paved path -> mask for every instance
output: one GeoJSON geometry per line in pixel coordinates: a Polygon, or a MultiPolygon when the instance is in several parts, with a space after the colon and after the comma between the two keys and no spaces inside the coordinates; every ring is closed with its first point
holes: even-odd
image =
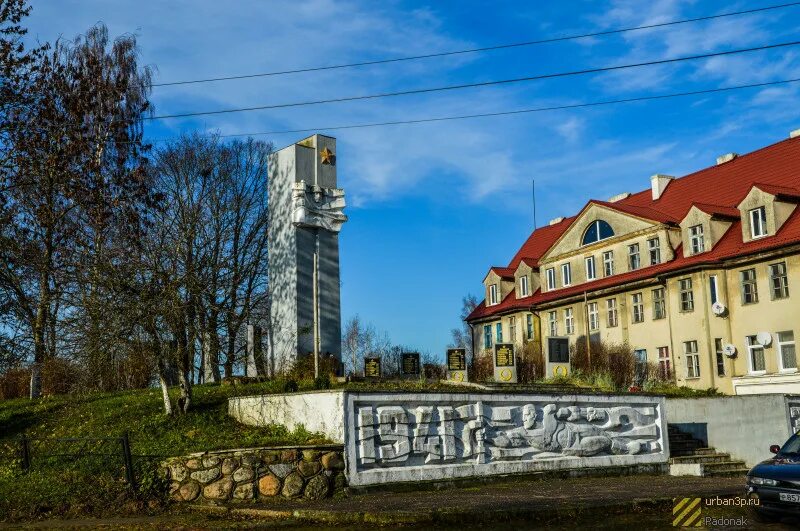
{"type": "Polygon", "coordinates": [[[343,499],[328,499],[314,502],[279,499],[256,505],[261,508],[280,511],[313,510],[340,512],[367,512],[374,513],[442,511],[452,510],[477,512],[536,508],[543,510],[568,507],[577,508],[603,506],[622,503],[679,497],[726,496],[743,495],[745,478],[716,478],[657,476],[624,476],[557,480],[539,480],[521,479],[465,486],[465,482],[431,491],[387,492],[378,492],[354,495],[343,499]]]}
{"type": "MultiPolygon", "coordinates": [[[[224,507],[196,509],[178,504],[167,514],[102,519],[54,520],[34,523],[32,527],[49,527],[124,529],[252,529],[273,528],[303,530],[330,528],[360,530],[368,527],[404,525],[404,529],[494,530],[551,528],[565,529],[671,529],[671,499],[679,497],[724,497],[741,496],[744,491],[744,478],[714,478],[651,476],[629,476],[554,480],[521,478],[471,485],[463,482],[429,491],[374,492],[318,501],[276,499],[256,504],[231,505],[231,511],[224,507]]],[[[751,519],[745,529],[790,529],[794,527],[778,524],[764,526],[753,521],[745,508],[713,508],[703,512],[716,517],[746,516],[751,519]]]]}

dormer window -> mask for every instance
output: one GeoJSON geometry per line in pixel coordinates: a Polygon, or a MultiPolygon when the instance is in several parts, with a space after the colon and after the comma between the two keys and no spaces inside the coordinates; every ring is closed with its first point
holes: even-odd
{"type": "Polygon", "coordinates": [[[548,291],[555,289],[556,285],[556,277],[554,268],[547,268],[546,273],[547,287],[548,291]]]}
{"type": "Polygon", "coordinates": [[[694,255],[702,252],[705,250],[704,245],[704,234],[702,225],[696,225],[689,228],[689,239],[691,254],[694,255]]]}
{"type": "Polygon", "coordinates": [[[489,286],[489,296],[490,304],[494,305],[498,303],[498,296],[497,285],[493,284],[489,286]]]}
{"type": "Polygon", "coordinates": [[[582,245],[588,245],[592,243],[612,237],[614,234],[613,230],[609,224],[602,220],[596,220],[589,225],[584,234],[582,242],[582,245]]]}
{"type": "Polygon", "coordinates": [[[660,247],[660,241],[658,237],[647,240],[649,252],[650,261],[650,265],[655,265],[660,264],[661,260],[660,247]]]}
{"type": "Polygon", "coordinates": [[[521,297],[525,297],[529,295],[529,283],[528,276],[526,275],[521,277],[520,278],[520,295],[521,297]]]}
{"type": "Polygon", "coordinates": [[[765,236],[767,235],[766,216],[766,210],[764,206],[749,210],[749,218],[750,222],[751,236],[753,239],[765,236]]]}

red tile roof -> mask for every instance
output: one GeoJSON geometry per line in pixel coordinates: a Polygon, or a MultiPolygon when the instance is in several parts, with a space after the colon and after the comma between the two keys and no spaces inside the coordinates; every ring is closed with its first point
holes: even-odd
{"type": "Polygon", "coordinates": [[[694,202],[692,205],[704,212],[713,216],[715,215],[729,218],[740,219],[741,214],[738,208],[719,205],[714,205],[698,202],[694,202]]]}
{"type": "Polygon", "coordinates": [[[624,203],[624,200],[612,203],[598,200],[590,200],[581,212],[582,213],[590,204],[597,204],[642,218],[665,223],[673,223],[677,224],[681,218],[648,206],[631,205],[624,203]]]}
{"type": "Polygon", "coordinates": [[[515,269],[508,267],[491,267],[490,271],[494,272],[502,278],[514,278],[515,269]]]}
{"type": "MultiPolygon", "coordinates": [[[[735,218],[739,216],[737,206],[754,185],[767,193],[800,200],[800,136],[773,144],[719,165],[712,166],[669,182],[659,199],[653,200],[650,188],[613,203],[591,200],[582,211],[593,203],[633,215],[665,223],[676,223],[684,217],[693,204],[705,212],[735,218]]],[[[567,288],[544,293],[537,290],[532,296],[516,300],[513,290],[499,305],[487,307],[482,303],[468,316],[469,320],[550,301],[588,291],[610,287],[697,265],[718,262],[725,259],[800,242],[800,206],[795,211],[775,235],[743,243],[740,220],[735,221],[710,252],[684,257],[680,246],[676,251],[676,258],[670,262],[604,278],[567,288]]],[[[514,270],[523,259],[530,265],[535,264],[572,224],[580,214],[553,225],[545,226],[534,231],[511,260],[507,268],[514,270]]]]}
{"type": "MultiPolygon", "coordinates": [[[[794,199],[800,199],[800,190],[790,187],[757,182],[753,185],[763,191],[778,197],[782,197],[794,199]]],[[[800,176],[798,176],[796,184],[800,184],[800,176]]]]}

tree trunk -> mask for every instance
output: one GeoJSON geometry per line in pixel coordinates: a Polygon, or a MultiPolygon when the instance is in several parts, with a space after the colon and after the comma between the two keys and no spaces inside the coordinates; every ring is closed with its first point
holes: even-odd
{"type": "Polygon", "coordinates": [[[172,415],[173,413],[172,406],[168,391],[168,383],[166,378],[164,362],[160,354],[159,353],[158,366],[158,374],[159,382],[162,392],[162,396],[164,407],[165,415],[172,415]]]}
{"type": "Polygon", "coordinates": [[[235,332],[232,325],[228,326],[227,348],[226,361],[225,359],[224,369],[225,377],[229,379],[232,375],[234,361],[235,351],[235,332]]]}
{"type": "Polygon", "coordinates": [[[50,308],[50,300],[49,277],[48,271],[42,271],[40,274],[40,290],[36,316],[33,329],[34,347],[34,361],[31,372],[30,395],[31,400],[41,396],[41,367],[44,362],[46,353],[45,336],[47,325],[47,319],[50,308]]]}

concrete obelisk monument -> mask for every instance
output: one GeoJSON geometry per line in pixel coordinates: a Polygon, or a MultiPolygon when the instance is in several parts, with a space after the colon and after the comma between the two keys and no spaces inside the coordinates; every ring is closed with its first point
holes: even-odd
{"type": "Polygon", "coordinates": [[[269,350],[268,369],[270,375],[289,368],[299,356],[314,355],[316,369],[320,355],[331,355],[341,361],[341,329],[339,255],[338,234],[347,218],[343,213],[345,203],[343,190],[337,188],[336,155],[336,139],[318,134],[272,153],[269,164],[269,216],[268,249],[270,310],[268,337],[269,350]]]}

